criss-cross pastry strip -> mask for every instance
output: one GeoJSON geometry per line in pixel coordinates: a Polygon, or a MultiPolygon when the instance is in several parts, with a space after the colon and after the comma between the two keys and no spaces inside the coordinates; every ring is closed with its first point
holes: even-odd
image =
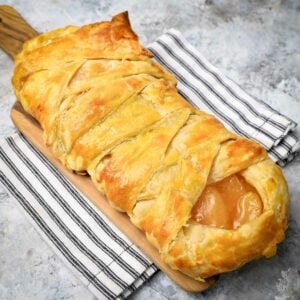
{"type": "MultiPolygon", "coordinates": [[[[286,184],[279,167],[270,160],[262,147],[251,141],[231,133],[214,117],[198,110],[189,104],[178,94],[175,78],[151,59],[151,54],[139,44],[137,36],[131,29],[126,12],[113,17],[112,22],[103,22],[81,27],[71,26],[44,34],[25,43],[23,50],[16,58],[13,82],[16,94],[26,111],[38,120],[44,131],[44,140],[51,147],[56,157],[71,170],[88,173],[99,190],[103,193],[114,208],[127,213],[133,223],[146,233],[147,238],[159,251],[163,260],[171,266],[198,280],[235,269],[249,261],[264,256],[268,257],[274,255],[277,243],[282,241],[287,224],[288,193],[286,184]],[[193,215],[194,207],[209,189],[215,191],[217,184],[235,176],[242,177],[252,188],[261,200],[261,212],[255,217],[233,229],[216,225],[227,208],[218,200],[213,208],[207,209],[208,213],[215,212],[219,204],[223,207],[209,224],[199,222],[193,215]]],[[[231,196],[223,191],[227,198],[231,196]]]]}

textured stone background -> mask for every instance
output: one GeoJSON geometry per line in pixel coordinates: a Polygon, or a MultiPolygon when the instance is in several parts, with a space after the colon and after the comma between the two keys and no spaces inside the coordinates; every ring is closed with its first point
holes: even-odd
{"type": "MultiPolygon", "coordinates": [[[[198,48],[209,60],[242,86],[250,93],[263,100],[299,123],[300,119],[300,5],[299,1],[259,0],[246,1],[230,0],[166,1],[158,0],[106,1],[96,0],[61,0],[33,1],[9,0],[1,3],[12,5],[20,11],[33,27],[42,32],[58,27],[71,24],[83,24],[108,19],[114,14],[125,10],[129,11],[133,27],[145,45],[150,42],[171,26],[180,30],[190,42],[198,48]]],[[[89,300],[95,298],[69,271],[35,231],[17,207],[15,201],[0,187],[0,299],[82,299],[89,300]]],[[[300,157],[283,170],[289,183],[291,198],[290,222],[286,240],[279,248],[277,255],[271,259],[251,263],[237,271],[221,276],[218,283],[208,291],[202,294],[193,295],[186,293],[160,272],[131,297],[134,299],[296,299],[300,299],[300,171],[300,157]]],[[[9,117],[10,108],[14,101],[10,83],[13,65],[7,55],[0,51],[0,137],[8,136],[16,131],[9,117]]],[[[295,133],[300,136],[298,129],[295,133]]]]}

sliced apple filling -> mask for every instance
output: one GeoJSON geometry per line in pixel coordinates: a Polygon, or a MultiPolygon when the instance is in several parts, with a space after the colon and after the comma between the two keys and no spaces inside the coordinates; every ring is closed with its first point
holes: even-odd
{"type": "Polygon", "coordinates": [[[200,224],[226,229],[237,229],[242,225],[257,218],[263,212],[263,204],[260,197],[255,188],[251,185],[239,174],[235,174],[215,183],[210,184],[206,187],[194,206],[192,210],[191,220],[200,224]]]}

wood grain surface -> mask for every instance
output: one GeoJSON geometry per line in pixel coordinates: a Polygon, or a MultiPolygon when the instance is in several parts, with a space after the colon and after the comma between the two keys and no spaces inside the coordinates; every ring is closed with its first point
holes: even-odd
{"type": "MultiPolygon", "coordinates": [[[[173,270],[162,261],[158,252],[148,241],[143,233],[131,223],[127,215],[119,212],[112,208],[106,200],[95,187],[89,176],[80,176],[66,169],[52,154],[51,150],[45,146],[42,137],[42,130],[36,120],[26,113],[19,102],[15,102],[11,112],[11,118],[16,126],[26,137],[30,141],[59,169],[62,174],[63,174],[82,192],[119,228],[133,243],[155,263],[155,265],[163,271],[180,286],[186,290],[192,292],[200,292],[205,290],[213,284],[214,278],[210,279],[205,282],[198,282],[180,272],[173,270]]],[[[23,42],[39,34],[37,33],[14,8],[6,5],[0,5],[0,47],[12,57],[21,51],[23,42]]]]}
{"type": "Polygon", "coordinates": [[[0,5],[0,47],[8,54],[13,58],[17,54],[21,51],[23,43],[27,40],[38,35],[38,32],[33,29],[14,8],[6,5],[0,5]]]}

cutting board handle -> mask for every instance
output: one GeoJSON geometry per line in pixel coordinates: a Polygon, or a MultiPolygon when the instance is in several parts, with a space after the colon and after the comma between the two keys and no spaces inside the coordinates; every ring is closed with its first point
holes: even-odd
{"type": "Polygon", "coordinates": [[[21,51],[23,43],[27,40],[38,35],[38,32],[33,29],[15,9],[9,6],[5,5],[0,5],[0,47],[8,54],[13,58],[17,54],[21,51]]]}

